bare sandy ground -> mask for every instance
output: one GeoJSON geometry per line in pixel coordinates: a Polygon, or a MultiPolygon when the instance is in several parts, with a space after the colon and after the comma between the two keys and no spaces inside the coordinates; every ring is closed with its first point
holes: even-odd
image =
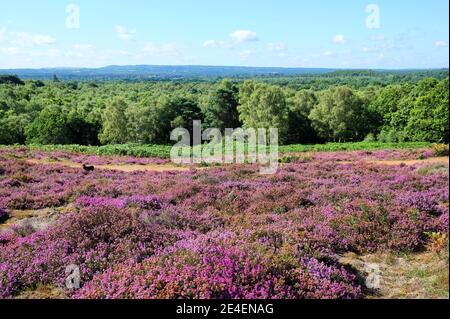
{"type": "MultiPolygon", "coordinates": [[[[111,164],[109,165],[95,165],[95,169],[108,170],[120,171],[124,172],[147,171],[161,172],[170,171],[187,171],[191,169],[188,167],[178,166],[171,164],[163,164],[159,165],[155,164],[140,165],[136,164],[111,164]]],[[[35,159],[27,159],[26,162],[31,164],[52,165],[60,165],[68,167],[77,168],[82,168],[82,164],[77,163],[66,160],[53,161],[49,160],[35,159]]]]}
{"type": "Polygon", "coordinates": [[[449,157],[432,157],[434,158],[429,158],[421,160],[378,160],[368,161],[369,163],[387,165],[391,166],[402,165],[409,165],[407,166],[418,164],[449,164],[449,157]]]}

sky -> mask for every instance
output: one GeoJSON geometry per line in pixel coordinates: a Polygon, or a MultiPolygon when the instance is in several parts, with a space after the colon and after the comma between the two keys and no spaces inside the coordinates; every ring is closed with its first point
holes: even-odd
{"type": "Polygon", "coordinates": [[[206,65],[280,67],[368,68],[376,69],[429,68],[447,68],[449,64],[449,0],[254,0],[68,0],[0,0],[0,68],[85,67],[100,67],[110,65],[206,65]]]}

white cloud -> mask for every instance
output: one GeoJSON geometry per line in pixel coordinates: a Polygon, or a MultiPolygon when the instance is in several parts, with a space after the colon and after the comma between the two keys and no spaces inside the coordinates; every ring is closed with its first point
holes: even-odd
{"type": "MultiPolygon", "coordinates": [[[[247,42],[252,42],[259,41],[259,37],[255,32],[248,30],[236,30],[229,35],[230,39],[228,40],[208,40],[203,43],[204,48],[213,48],[230,49],[234,49],[239,44],[247,42]]],[[[275,49],[275,46],[272,47],[275,49]]]]}
{"type": "Polygon", "coordinates": [[[49,45],[54,44],[58,41],[55,38],[48,35],[40,35],[38,34],[34,35],[27,32],[21,32],[14,34],[15,36],[12,42],[13,45],[23,47],[31,47],[37,45],[37,46],[44,45],[49,45]]]}
{"type": "Polygon", "coordinates": [[[268,46],[268,50],[271,52],[281,53],[286,51],[287,50],[287,46],[283,43],[269,43],[268,46]]]}
{"type": "Polygon", "coordinates": [[[0,53],[8,55],[18,55],[23,53],[22,50],[16,47],[10,47],[6,48],[0,48],[0,53]]]}
{"type": "Polygon", "coordinates": [[[230,48],[231,46],[226,41],[208,40],[203,43],[203,46],[206,48],[230,48]]]}
{"type": "Polygon", "coordinates": [[[72,48],[64,53],[65,56],[71,58],[79,59],[88,58],[93,58],[97,56],[97,54],[95,46],[91,44],[90,44],[77,43],[72,46],[72,48]]]}
{"type": "Polygon", "coordinates": [[[146,54],[155,56],[168,55],[179,55],[180,51],[176,44],[174,43],[157,44],[151,43],[147,43],[143,49],[143,52],[146,54]]]}
{"type": "Polygon", "coordinates": [[[129,52],[124,50],[105,50],[101,52],[103,53],[102,54],[108,57],[118,57],[131,56],[133,55],[129,52]]]}
{"type": "Polygon", "coordinates": [[[375,36],[371,36],[370,39],[370,40],[375,41],[382,41],[386,40],[386,37],[383,35],[373,35],[375,36]]]}
{"type": "Polygon", "coordinates": [[[381,51],[380,48],[375,47],[369,48],[371,47],[363,47],[361,50],[362,52],[367,53],[376,53],[381,51]]]}
{"type": "Polygon", "coordinates": [[[61,53],[59,49],[47,49],[49,50],[41,51],[34,51],[30,53],[31,56],[36,57],[52,57],[52,58],[61,56],[61,53]]]}
{"type": "Polygon", "coordinates": [[[258,41],[259,39],[256,33],[252,31],[248,30],[237,30],[230,34],[231,39],[232,39],[237,42],[247,42],[258,41]]]}
{"type": "Polygon", "coordinates": [[[268,51],[273,53],[274,54],[278,57],[283,58],[287,56],[287,47],[284,43],[280,42],[281,43],[269,43],[267,46],[268,51]]]}
{"type": "Polygon", "coordinates": [[[445,41],[436,41],[435,44],[436,47],[441,48],[449,46],[447,45],[449,44],[445,41]]]}
{"type": "Polygon", "coordinates": [[[74,50],[85,51],[91,51],[95,49],[95,46],[91,44],[90,44],[77,43],[72,46],[74,50]]]}
{"type": "Polygon", "coordinates": [[[133,29],[129,30],[124,27],[120,25],[116,25],[114,28],[115,32],[119,39],[124,40],[132,40],[137,32],[136,29],[133,29]]]}
{"type": "Polygon", "coordinates": [[[333,37],[332,42],[336,44],[346,44],[348,41],[348,39],[343,36],[345,35],[339,34],[338,34],[333,37]]]}
{"type": "Polygon", "coordinates": [[[33,38],[33,40],[34,44],[39,45],[46,45],[53,44],[57,42],[56,39],[50,36],[46,35],[35,35],[33,38]]]}
{"type": "Polygon", "coordinates": [[[0,43],[4,41],[6,38],[6,28],[4,27],[2,28],[0,28],[0,43]]]}
{"type": "Polygon", "coordinates": [[[325,51],[324,54],[324,56],[332,56],[335,54],[331,51],[325,51]]]}
{"type": "Polygon", "coordinates": [[[240,59],[243,60],[248,60],[252,54],[253,52],[250,50],[245,50],[239,53],[239,55],[240,59]]]}

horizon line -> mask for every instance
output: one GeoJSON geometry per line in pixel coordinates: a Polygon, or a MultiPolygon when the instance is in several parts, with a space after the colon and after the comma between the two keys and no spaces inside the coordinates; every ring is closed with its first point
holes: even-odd
{"type": "Polygon", "coordinates": [[[69,70],[84,69],[100,69],[112,67],[141,67],[145,66],[158,67],[199,67],[222,68],[244,68],[253,69],[257,68],[268,69],[305,69],[328,70],[333,70],[337,71],[344,70],[361,70],[384,71],[384,70],[391,71],[402,71],[411,70],[415,71],[426,70],[442,70],[449,69],[449,66],[437,67],[416,67],[394,68],[366,68],[350,67],[346,68],[340,67],[309,67],[269,66],[254,66],[232,65],[212,65],[190,64],[113,64],[109,65],[95,67],[81,66],[66,66],[44,67],[30,67],[8,68],[0,68],[0,71],[15,70],[42,70],[65,69],[69,70]]]}

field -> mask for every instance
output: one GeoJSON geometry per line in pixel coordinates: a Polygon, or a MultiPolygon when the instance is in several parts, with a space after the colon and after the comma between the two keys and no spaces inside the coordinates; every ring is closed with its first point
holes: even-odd
{"type": "Polygon", "coordinates": [[[282,163],[276,175],[259,175],[257,167],[248,164],[213,167],[182,167],[171,164],[164,154],[165,148],[131,146],[96,148],[71,146],[61,147],[4,147],[0,149],[0,298],[352,298],[448,298],[448,189],[449,185],[448,148],[428,145],[372,145],[360,143],[322,146],[292,146],[282,149],[282,163]],[[68,270],[79,269],[81,287],[67,287],[68,270]],[[380,280],[379,286],[369,289],[366,285],[375,274],[380,280]],[[86,172],[80,167],[84,163],[95,165],[94,172],[86,172]]]}

